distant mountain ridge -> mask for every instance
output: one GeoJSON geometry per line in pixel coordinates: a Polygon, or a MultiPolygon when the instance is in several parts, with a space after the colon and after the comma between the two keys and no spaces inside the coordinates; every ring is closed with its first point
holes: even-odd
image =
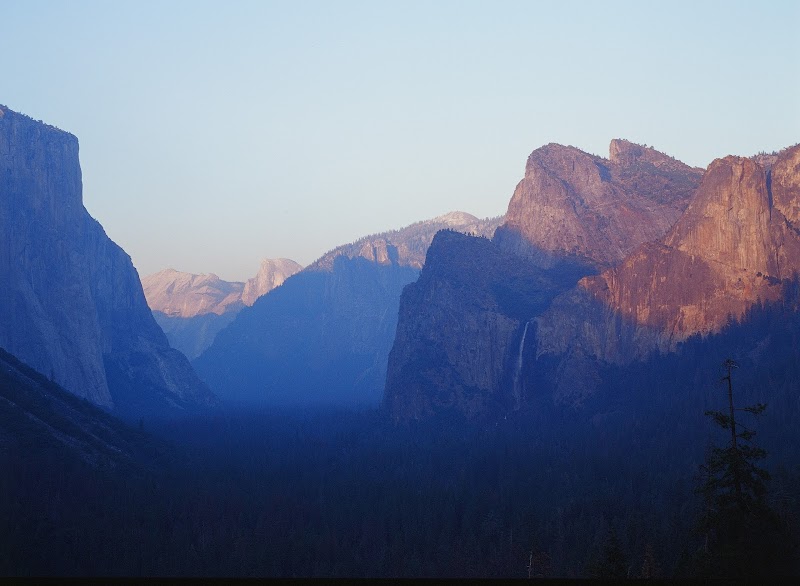
{"type": "Polygon", "coordinates": [[[166,316],[187,318],[209,313],[221,315],[229,311],[241,308],[244,283],[223,281],[216,274],[196,274],[180,272],[174,269],[166,269],[142,278],[143,289],[149,306],[152,310],[160,312],[166,316]]]}
{"type": "Polygon", "coordinates": [[[216,399],[195,374],[185,357],[170,347],[147,307],[139,278],[129,256],[108,238],[99,223],[90,216],[82,204],[82,186],[77,137],[0,107],[0,235],[0,346],[77,395],[128,416],[213,405],[216,399]]]}
{"type": "Polygon", "coordinates": [[[252,305],[256,299],[283,283],[288,277],[302,269],[301,265],[289,259],[262,259],[258,274],[246,282],[234,282],[224,281],[214,274],[197,274],[182,272],[172,269],[166,269],[142,278],[142,284],[148,304],[153,311],[159,311],[167,316],[188,318],[209,313],[220,315],[252,305]]]}
{"type": "Polygon", "coordinates": [[[231,324],[218,333],[212,345],[193,363],[200,374],[226,400],[290,405],[327,404],[378,405],[382,396],[388,355],[395,332],[400,295],[403,288],[417,277],[428,247],[436,232],[447,227],[483,235],[491,235],[501,222],[500,218],[481,220],[461,211],[413,224],[402,229],[366,237],[334,249],[238,314],[231,324]]]}
{"type": "Polygon", "coordinates": [[[210,346],[217,333],[231,322],[235,316],[243,307],[252,305],[256,299],[280,285],[289,277],[302,269],[301,265],[289,259],[263,259],[258,274],[245,283],[224,281],[214,274],[196,274],[179,272],[173,269],[166,269],[142,279],[145,296],[156,320],[166,334],[171,346],[181,351],[190,359],[194,359],[210,346]]]}
{"type": "Polygon", "coordinates": [[[354,242],[337,247],[323,255],[309,266],[308,270],[330,270],[336,258],[343,256],[351,259],[360,257],[378,264],[390,264],[394,262],[400,265],[421,269],[434,233],[440,229],[452,229],[476,235],[491,236],[502,221],[502,217],[480,219],[466,212],[454,211],[434,218],[413,223],[406,227],[360,238],[354,242]]]}

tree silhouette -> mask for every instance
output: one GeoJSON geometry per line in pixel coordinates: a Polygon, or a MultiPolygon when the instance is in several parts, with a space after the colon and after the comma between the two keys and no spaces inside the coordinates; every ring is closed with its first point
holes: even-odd
{"type": "Polygon", "coordinates": [[[767,452],[753,443],[756,433],[737,420],[737,413],[745,413],[755,416],[761,415],[766,409],[766,404],[760,403],[741,408],[736,407],[734,402],[732,372],[739,366],[730,358],[723,363],[725,373],[721,381],[727,384],[728,407],[727,412],[711,410],[704,413],[731,435],[726,447],[713,447],[700,469],[702,483],[697,491],[705,497],[705,509],[700,518],[699,529],[704,538],[703,546],[697,561],[699,574],[717,577],[736,577],[766,575],[779,571],[779,561],[785,554],[785,541],[778,518],[767,504],[766,498],[769,473],[757,464],[767,456],[767,452]]]}

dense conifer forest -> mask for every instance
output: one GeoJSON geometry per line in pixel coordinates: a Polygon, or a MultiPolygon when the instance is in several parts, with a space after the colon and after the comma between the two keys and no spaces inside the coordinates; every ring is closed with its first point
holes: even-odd
{"type": "Polygon", "coordinates": [[[719,526],[712,532],[706,523],[709,503],[703,471],[715,447],[725,449],[731,434],[704,415],[707,410],[727,410],[724,358],[737,356],[738,368],[732,373],[737,405],[768,404],[762,415],[746,425],[757,433],[752,442],[766,453],[757,465],[769,473],[759,500],[770,511],[772,523],[754,528],[770,537],[745,543],[746,572],[757,575],[798,573],[796,545],[800,504],[800,440],[796,430],[800,364],[787,359],[787,349],[797,348],[800,318],[790,291],[783,304],[754,308],[740,324],[732,323],[716,337],[689,340],[678,352],[623,367],[605,367],[601,389],[578,408],[555,405],[547,394],[546,380],[522,410],[471,423],[443,416],[425,422],[394,424],[381,410],[224,410],[171,422],[143,421],[124,436],[148,445],[123,466],[92,464],[56,444],[40,443],[33,431],[23,449],[0,450],[0,531],[6,542],[0,550],[0,574],[387,577],[398,576],[537,577],[659,577],[717,576],[729,574],[719,526]]]}

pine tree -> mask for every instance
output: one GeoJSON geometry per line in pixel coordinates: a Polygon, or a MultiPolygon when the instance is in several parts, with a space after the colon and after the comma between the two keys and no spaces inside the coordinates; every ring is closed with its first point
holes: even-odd
{"type": "Polygon", "coordinates": [[[705,498],[705,507],[700,519],[699,529],[703,537],[703,546],[696,562],[698,573],[714,577],[735,577],[767,575],[778,571],[777,564],[782,554],[780,522],[766,503],[768,472],[757,464],[767,456],[767,452],[753,443],[756,433],[737,420],[737,412],[758,416],[766,410],[766,404],[760,403],[742,408],[735,408],[733,393],[732,371],[739,366],[730,358],[722,364],[726,373],[721,382],[727,383],[728,411],[707,411],[706,415],[730,434],[726,447],[713,447],[700,468],[702,483],[698,490],[705,498]]]}

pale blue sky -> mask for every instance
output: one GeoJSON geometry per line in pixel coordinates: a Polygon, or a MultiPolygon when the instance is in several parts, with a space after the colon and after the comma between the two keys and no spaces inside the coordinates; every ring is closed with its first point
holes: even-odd
{"type": "Polygon", "coordinates": [[[800,2],[533,2],[297,2],[120,2],[12,2],[0,0],[0,103],[76,134],[80,141],[86,207],[131,255],[142,276],[167,267],[194,272],[214,272],[227,279],[244,279],[256,273],[260,257],[289,257],[306,264],[336,245],[457,209],[483,216],[503,214],[530,151],[552,141],[606,156],[609,139],[619,137],[646,143],[693,165],[705,166],[716,157],[778,149],[800,141],[800,2]]]}

